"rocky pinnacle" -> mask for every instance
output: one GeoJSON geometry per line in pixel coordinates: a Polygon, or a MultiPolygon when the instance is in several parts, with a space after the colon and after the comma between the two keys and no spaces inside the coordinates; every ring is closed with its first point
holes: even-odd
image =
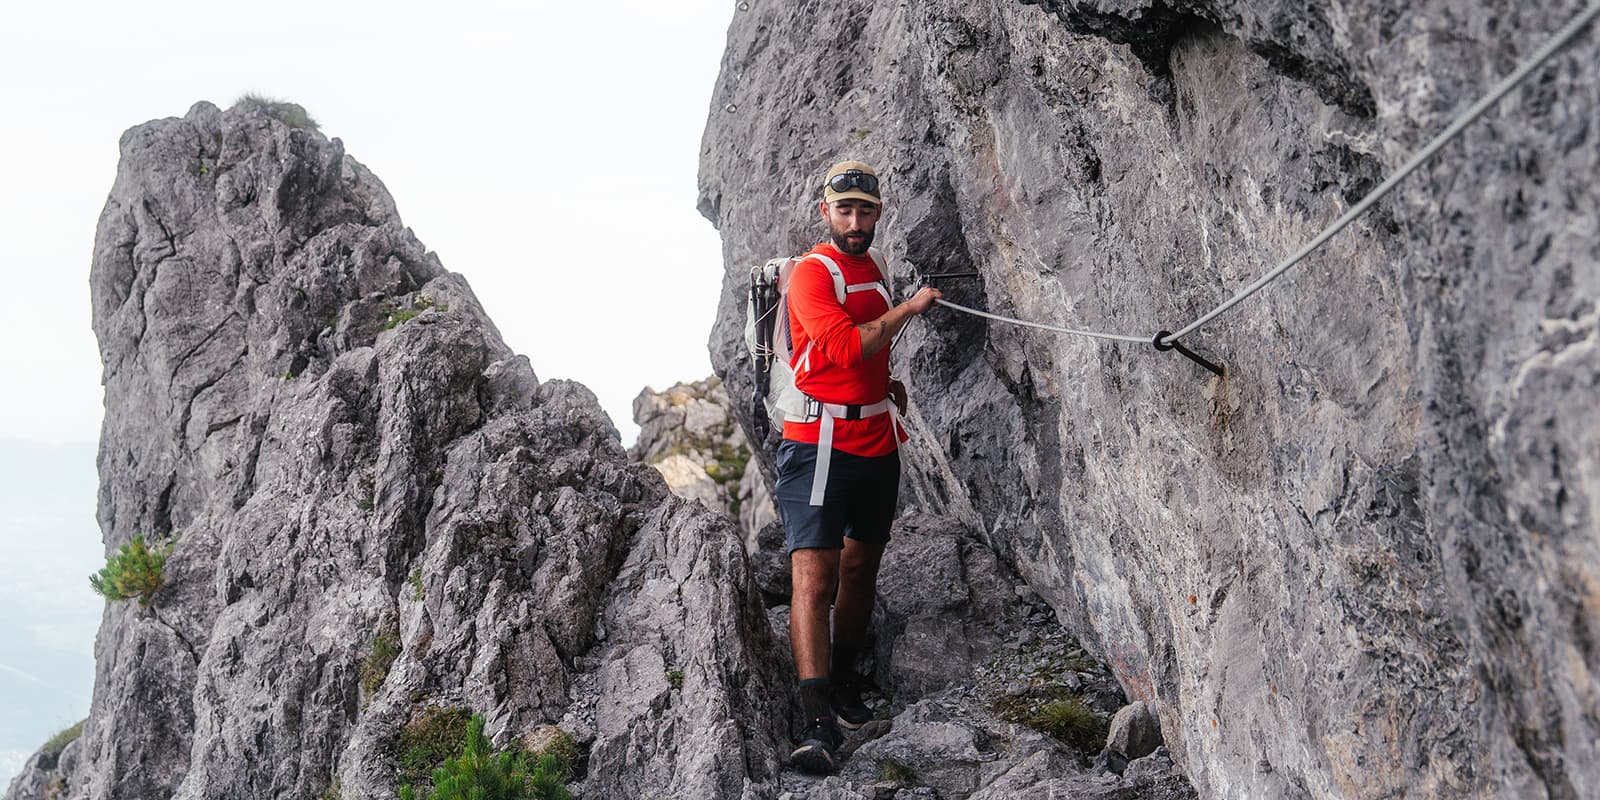
{"type": "Polygon", "coordinates": [[[106,389],[98,513],[108,554],[135,535],[174,542],[165,584],[148,607],[109,602],[96,643],[97,671],[91,713],[81,736],[57,756],[36,755],[8,791],[7,798],[393,798],[406,727],[444,708],[484,714],[490,739],[504,747],[547,724],[559,724],[585,753],[576,784],[594,797],[756,798],[774,783],[790,712],[769,653],[775,646],[746,567],[737,528],[725,517],[673,498],[653,469],[631,462],[589,390],[568,381],[539,382],[526,359],[509,351],[461,276],[448,272],[402,223],[383,184],[334,141],[247,103],[225,112],[201,102],[184,117],[138,125],[122,138],[120,169],[98,225],[91,284],[106,389]]]}

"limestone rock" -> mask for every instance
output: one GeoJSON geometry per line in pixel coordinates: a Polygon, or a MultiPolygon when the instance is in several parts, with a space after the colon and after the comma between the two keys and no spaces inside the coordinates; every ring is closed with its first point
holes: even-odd
{"type": "Polygon", "coordinates": [[[1126,760],[1137,760],[1153,752],[1163,744],[1159,718],[1149,701],[1136,701],[1118,710],[1111,720],[1106,745],[1107,749],[1117,752],[1126,760]]]}
{"type": "Polygon", "coordinates": [[[181,119],[156,120],[124,134],[118,175],[100,220],[90,281],[107,391],[98,515],[108,554],[137,534],[176,537],[163,588],[150,605],[108,603],[96,644],[97,672],[91,711],[81,736],[53,767],[33,760],[6,797],[145,798],[321,797],[334,786],[343,797],[393,798],[398,736],[422,705],[482,712],[493,742],[505,747],[536,728],[560,721],[589,749],[590,783],[601,796],[646,796],[642,788],[732,800],[766,795],[776,779],[778,743],[787,737],[786,691],[770,670],[772,638],[743,559],[741,537],[724,516],[672,498],[655,470],[631,462],[590,391],[567,381],[539,382],[526,359],[509,352],[462,277],[446,271],[401,222],[383,185],[334,141],[245,105],[225,112],[202,102],[181,119]]]}
{"type": "Polygon", "coordinates": [[[776,604],[787,604],[791,595],[790,561],[786,549],[786,534],[781,522],[773,519],[757,530],[754,536],[746,539],[746,550],[757,585],[769,602],[776,604]]]}
{"type": "MultiPolygon", "coordinates": [[[[1280,280],[1186,341],[1228,368],[1221,380],[1172,353],[1003,325],[941,309],[911,323],[893,358],[911,392],[905,504],[961,523],[985,541],[1116,674],[1130,701],[1156,701],[1173,761],[1205,797],[1600,796],[1600,649],[1592,587],[1600,584],[1600,443],[1595,398],[1600,366],[1600,121],[1599,39],[1592,30],[1381,204],[1280,280]]],[[[752,3],[735,14],[703,141],[699,208],[722,232],[726,278],[710,353],[732,397],[749,391],[741,338],[747,268],[777,254],[801,252],[822,235],[814,218],[820,175],[833,160],[858,157],[880,168],[887,202],[877,241],[901,296],[936,273],[976,271],[980,277],[940,281],[951,301],[1029,320],[1146,336],[1191,322],[1312,238],[1575,13],[1573,3],[1294,3],[1229,0],[866,3],[752,3]]]]}

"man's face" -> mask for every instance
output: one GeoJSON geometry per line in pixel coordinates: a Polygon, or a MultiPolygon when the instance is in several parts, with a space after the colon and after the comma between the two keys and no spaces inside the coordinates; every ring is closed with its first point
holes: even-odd
{"type": "Polygon", "coordinates": [[[874,232],[881,210],[879,205],[856,198],[850,198],[821,204],[821,213],[829,225],[832,242],[841,252],[850,255],[861,255],[867,252],[874,239],[874,232]]]}

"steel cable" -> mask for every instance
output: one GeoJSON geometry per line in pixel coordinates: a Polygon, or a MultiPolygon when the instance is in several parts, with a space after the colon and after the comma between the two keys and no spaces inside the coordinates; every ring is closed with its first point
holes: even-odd
{"type": "Polygon", "coordinates": [[[1398,183],[1427,161],[1548,60],[1600,14],[1600,0],[1596,0],[1562,28],[1515,70],[1496,84],[1491,91],[1461,114],[1444,130],[1427,143],[1381,184],[1295,253],[1229,299],[1178,331],[1158,340],[1155,334],[1140,336],[1091,331],[1028,321],[977,310],[941,299],[934,301],[940,305],[965,313],[998,321],[1045,330],[1108,340],[1142,343],[1170,344],[1197,330],[1266,286],[1315,251],[1395,188],[1398,183]]]}

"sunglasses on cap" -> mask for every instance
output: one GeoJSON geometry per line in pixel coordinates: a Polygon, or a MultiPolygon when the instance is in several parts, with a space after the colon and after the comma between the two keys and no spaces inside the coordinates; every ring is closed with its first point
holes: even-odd
{"type": "Polygon", "coordinates": [[[851,169],[829,178],[826,185],[835,193],[842,193],[854,188],[858,188],[865,193],[876,196],[878,194],[879,182],[876,176],[868,174],[856,169],[851,169]]]}

